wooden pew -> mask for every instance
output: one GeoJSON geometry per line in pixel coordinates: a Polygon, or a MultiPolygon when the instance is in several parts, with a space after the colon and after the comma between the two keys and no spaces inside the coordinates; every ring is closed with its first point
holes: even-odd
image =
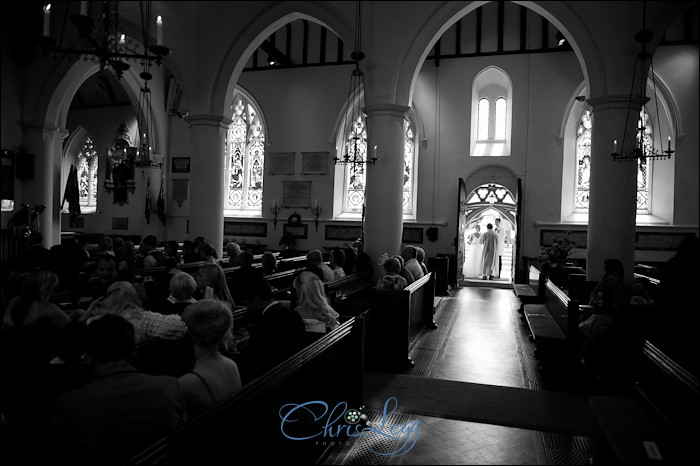
{"type": "Polygon", "coordinates": [[[340,279],[324,283],[325,293],[329,300],[331,307],[342,316],[354,316],[367,309],[369,302],[369,293],[374,284],[372,280],[372,272],[366,272],[364,273],[352,273],[340,279]]]}
{"type": "Polygon", "coordinates": [[[637,373],[637,380],[631,396],[593,396],[589,401],[592,410],[614,453],[619,464],[688,464],[698,457],[695,451],[699,432],[697,418],[699,405],[698,378],[672,360],[649,341],[645,340],[637,373]]]}
{"type": "Polygon", "coordinates": [[[530,265],[529,268],[528,279],[528,283],[524,284],[513,284],[513,290],[515,294],[519,299],[521,303],[519,311],[522,315],[524,309],[524,305],[529,304],[540,304],[544,302],[545,291],[546,275],[537,269],[534,265],[530,265]]]}
{"type": "Polygon", "coordinates": [[[433,329],[438,328],[433,319],[435,290],[435,277],[433,273],[429,273],[402,290],[394,290],[372,289],[370,293],[370,303],[368,319],[368,358],[365,365],[380,370],[401,371],[412,368],[414,363],[409,356],[410,347],[424,328],[433,329]]]}
{"type": "Polygon", "coordinates": [[[580,319],[579,301],[572,300],[560,289],[554,283],[547,279],[545,286],[544,304],[524,304],[524,317],[531,333],[531,338],[536,344],[539,356],[549,359],[569,359],[575,352],[578,340],[578,326],[580,319]]]}
{"type": "MultiPolygon", "coordinates": [[[[362,397],[364,318],[358,315],[260,377],[250,382],[234,397],[216,406],[134,457],[126,464],[135,465],[186,464],[217,464],[225,457],[242,464],[256,464],[263,457],[273,464],[287,464],[292,457],[295,463],[314,464],[324,451],[323,446],[316,446],[315,441],[340,441],[343,437],[320,437],[312,440],[298,441],[287,438],[282,432],[280,410],[285,405],[319,401],[327,404],[329,412],[342,403],[334,415],[340,415],[350,408],[360,409],[362,397]],[[232,449],[232,442],[239,446],[232,449]]],[[[285,423],[285,434],[292,436],[309,436],[323,430],[329,414],[316,420],[307,412],[297,417],[297,423],[285,423]]],[[[347,424],[342,419],[336,423],[347,424]]]]}

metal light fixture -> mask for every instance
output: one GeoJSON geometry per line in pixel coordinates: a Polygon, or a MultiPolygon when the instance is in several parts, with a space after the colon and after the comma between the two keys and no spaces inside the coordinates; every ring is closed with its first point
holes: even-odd
{"type": "Polygon", "coordinates": [[[355,50],[351,53],[351,57],[355,62],[355,68],[352,72],[350,86],[348,96],[348,107],[347,120],[350,127],[351,136],[346,144],[345,151],[342,157],[333,157],[336,164],[352,165],[354,170],[357,165],[368,165],[373,164],[377,161],[376,152],[376,147],[371,157],[367,152],[366,144],[364,140],[365,125],[362,120],[363,116],[363,109],[366,105],[364,90],[364,79],[363,74],[359,67],[359,62],[364,58],[364,54],[361,50],[361,32],[362,2],[358,0],[356,12],[356,27],[355,50]]]}
{"type": "Polygon", "coordinates": [[[150,74],[146,72],[142,72],[140,77],[144,78],[144,85],[140,90],[140,94],[138,114],[138,126],[140,138],[134,161],[135,166],[142,169],[151,168],[161,168],[163,164],[156,161],[151,146],[153,127],[151,112],[151,91],[148,85],[148,79],[146,79],[150,74]]]}
{"type": "Polygon", "coordinates": [[[163,21],[159,15],[156,22],[157,32],[157,44],[149,46],[148,36],[150,29],[150,16],[151,2],[139,1],[141,17],[141,26],[144,36],[142,45],[125,35],[120,26],[119,1],[88,2],[80,1],[80,14],[70,15],[71,22],[77,27],[77,37],[72,45],[63,45],[63,38],[67,28],[68,10],[64,16],[63,23],[58,41],[50,35],[51,4],[46,4],[43,9],[44,13],[43,33],[41,39],[42,49],[45,55],[50,54],[56,58],[82,57],[100,64],[100,73],[108,68],[117,78],[121,78],[123,73],[131,67],[126,61],[130,60],[154,62],[160,66],[163,58],[169,54],[169,49],[162,44],[163,21]],[[94,8],[89,12],[90,4],[101,5],[101,8],[94,8]],[[90,13],[98,16],[97,21],[90,13]]]}
{"type": "Polygon", "coordinates": [[[653,37],[653,32],[645,28],[646,12],[646,2],[643,2],[643,27],[635,36],[635,40],[642,44],[642,50],[636,57],[625,124],[621,148],[618,153],[617,140],[613,142],[614,151],[611,155],[615,161],[632,161],[652,159],[670,159],[674,152],[671,148],[671,137],[668,136],[667,150],[663,150],[663,141],[659,116],[659,110],[652,56],[646,49],[646,45],[653,37]],[[654,140],[646,137],[648,122],[646,116],[645,106],[649,99],[646,94],[648,73],[652,78],[652,89],[655,101],[656,113],[656,132],[659,136],[659,150],[655,147],[654,140]],[[639,89],[638,100],[640,111],[640,116],[636,131],[634,147],[625,154],[624,150],[628,124],[632,107],[633,95],[636,80],[639,80],[639,89]],[[648,71],[646,65],[648,60],[649,66],[648,71]]]}

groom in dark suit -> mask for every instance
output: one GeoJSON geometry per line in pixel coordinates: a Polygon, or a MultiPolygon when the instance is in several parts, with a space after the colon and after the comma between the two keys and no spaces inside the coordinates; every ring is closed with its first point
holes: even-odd
{"type": "Polygon", "coordinates": [[[305,328],[301,315],[275,299],[271,287],[264,277],[254,277],[247,282],[246,291],[248,303],[248,313],[253,323],[249,330],[250,338],[244,350],[236,359],[242,379],[244,384],[263,374],[299,351],[304,347],[307,342],[305,328]]]}

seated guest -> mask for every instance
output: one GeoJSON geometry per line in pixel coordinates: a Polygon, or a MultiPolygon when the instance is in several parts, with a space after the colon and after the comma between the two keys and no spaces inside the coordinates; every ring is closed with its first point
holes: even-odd
{"type": "Polygon", "coordinates": [[[28,274],[23,280],[19,295],[11,299],[8,303],[3,316],[3,327],[19,327],[41,322],[45,322],[58,330],[70,322],[70,317],[57,306],[50,301],[55,289],[59,282],[57,275],[49,270],[38,269],[28,274]]]}
{"type": "Polygon", "coordinates": [[[400,255],[396,255],[392,257],[396,259],[397,259],[400,265],[400,270],[399,274],[405,279],[408,285],[409,285],[415,281],[414,277],[413,276],[410,271],[408,271],[405,267],[405,262],[402,256],[400,255]]]}
{"type": "Polygon", "coordinates": [[[87,307],[89,301],[105,296],[110,285],[116,280],[118,275],[116,259],[113,255],[107,254],[103,254],[97,260],[95,264],[95,269],[91,277],[86,280],[79,283],[75,288],[71,294],[71,300],[74,305],[82,308],[87,307]],[[90,299],[83,304],[84,298],[90,299]]]}
{"type": "Polygon", "coordinates": [[[117,261],[117,271],[120,278],[124,280],[131,281],[133,278],[133,272],[137,267],[137,262],[138,264],[134,243],[131,241],[124,241],[123,246],[117,254],[115,254],[117,261]]]}
{"type": "Polygon", "coordinates": [[[158,243],[157,238],[153,235],[148,235],[143,240],[138,251],[143,257],[143,268],[152,268],[164,265],[165,258],[165,254],[157,249],[158,243]]]}
{"type": "Polygon", "coordinates": [[[105,235],[101,235],[97,241],[99,254],[110,254],[115,255],[114,248],[114,243],[111,237],[105,235]]]}
{"type": "Polygon", "coordinates": [[[180,377],[179,381],[184,395],[188,419],[193,419],[208,409],[234,395],[241,387],[241,381],[237,365],[234,361],[220,354],[220,346],[231,340],[232,336],[233,317],[229,307],[221,301],[205,299],[189,306],[182,314],[183,319],[187,325],[194,347],[196,361],[192,371],[180,377]]]}
{"type": "Polygon", "coordinates": [[[330,268],[324,261],[322,252],[318,249],[314,249],[307,253],[307,259],[309,267],[316,267],[321,270],[322,274],[322,281],[327,283],[333,281],[335,277],[334,273],[330,268]]]}
{"type": "Polygon", "coordinates": [[[599,307],[598,314],[608,315],[614,320],[621,318],[624,311],[630,302],[632,295],[631,289],[624,279],[624,268],[621,262],[617,259],[610,258],[604,260],[604,276],[591,293],[590,305],[599,307]]]}
{"type": "Polygon", "coordinates": [[[226,302],[230,305],[231,309],[235,309],[235,304],[226,280],[225,274],[223,270],[218,264],[210,263],[204,263],[199,269],[196,280],[198,287],[194,296],[196,300],[205,299],[217,299],[226,302]]]}
{"type": "Polygon", "coordinates": [[[240,280],[252,277],[258,277],[262,276],[262,270],[253,266],[254,256],[249,252],[245,251],[240,254],[239,259],[239,268],[232,271],[231,276],[233,281],[240,280]]]}
{"type": "Polygon", "coordinates": [[[202,260],[206,263],[217,264],[218,266],[218,262],[216,258],[216,253],[213,246],[209,243],[206,242],[199,245],[198,249],[200,257],[200,260],[202,260]]]}
{"type": "Polygon", "coordinates": [[[264,278],[258,278],[251,281],[248,289],[252,298],[248,305],[248,311],[252,324],[249,330],[250,338],[242,353],[236,358],[244,384],[265,373],[302,349],[306,342],[306,335],[304,323],[299,313],[274,300],[272,289],[264,278]]]}
{"type": "Polygon", "coordinates": [[[241,265],[236,269],[231,272],[229,282],[232,295],[235,300],[245,305],[245,290],[250,279],[260,277],[263,275],[260,268],[253,267],[252,263],[254,259],[252,254],[246,251],[241,253],[239,256],[239,262],[241,265]]]}
{"type": "Polygon", "coordinates": [[[362,241],[357,240],[353,244],[353,248],[355,248],[357,254],[355,260],[354,271],[358,273],[372,272],[373,268],[372,261],[368,254],[364,252],[364,246],[362,241]]]}
{"type": "Polygon", "coordinates": [[[183,263],[188,263],[197,262],[201,260],[196,249],[195,243],[190,240],[185,240],[183,243],[183,263]]]}
{"type": "Polygon", "coordinates": [[[425,276],[429,273],[427,266],[424,261],[425,261],[425,252],[423,248],[419,247],[416,246],[416,259],[421,267],[425,276]]]}
{"type": "Polygon", "coordinates": [[[415,246],[409,245],[404,248],[404,249],[401,255],[405,262],[404,266],[411,274],[415,281],[423,277],[424,273],[422,268],[416,259],[417,255],[417,251],[415,246]]]}
{"type": "MultiPolygon", "coordinates": [[[[202,236],[197,236],[194,241],[196,253],[200,255],[200,259],[198,260],[205,260],[201,258],[201,246],[206,243],[207,243],[207,240],[202,236]]],[[[212,248],[212,256],[214,259],[218,259],[216,251],[212,248]]]]}
{"type": "Polygon", "coordinates": [[[113,242],[113,251],[116,257],[119,257],[122,248],[123,248],[125,241],[122,237],[117,236],[112,240],[113,242]]]}
{"type": "Polygon", "coordinates": [[[176,314],[181,316],[185,308],[198,301],[193,298],[194,293],[197,288],[197,284],[194,278],[188,272],[178,272],[172,276],[169,282],[169,295],[166,299],[159,302],[153,306],[151,310],[166,315],[176,314]]]}
{"type": "Polygon", "coordinates": [[[120,281],[112,284],[108,290],[107,296],[92,302],[86,312],[79,319],[89,324],[97,316],[108,314],[118,315],[131,322],[135,329],[137,341],[155,337],[174,340],[183,338],[187,332],[187,328],[179,315],[165,315],[144,309],[135,286],[128,282],[120,281]]]}
{"type": "Polygon", "coordinates": [[[236,266],[241,265],[240,260],[241,248],[237,243],[233,242],[228,242],[225,247],[227,253],[228,259],[228,266],[236,266]]]}
{"type": "Polygon", "coordinates": [[[315,275],[311,275],[311,279],[305,282],[301,286],[301,292],[295,309],[301,316],[304,321],[306,332],[324,333],[337,327],[339,323],[337,319],[339,315],[330,305],[324,291],[324,284],[315,275]]]}
{"type": "Polygon", "coordinates": [[[276,272],[277,266],[277,259],[273,254],[269,252],[262,255],[261,259],[262,271],[264,275],[270,275],[276,272]]]}
{"type": "Polygon", "coordinates": [[[352,274],[355,270],[355,260],[357,255],[356,250],[352,247],[348,246],[343,249],[345,256],[345,261],[343,267],[342,265],[344,271],[346,275],[352,274]]]}
{"type": "Polygon", "coordinates": [[[385,274],[379,281],[377,285],[377,289],[400,290],[404,289],[408,285],[406,279],[400,275],[401,267],[400,263],[396,257],[392,257],[387,259],[384,263],[385,274]]]}
{"type": "Polygon", "coordinates": [[[331,251],[330,256],[329,267],[332,271],[334,275],[334,280],[345,277],[346,274],[343,267],[345,260],[345,254],[343,250],[336,248],[331,251]]]}
{"type": "Polygon", "coordinates": [[[293,281],[292,286],[291,307],[295,308],[298,302],[299,297],[301,294],[301,287],[303,283],[311,279],[312,274],[316,276],[323,282],[332,281],[333,279],[333,273],[328,266],[324,264],[322,254],[320,250],[315,249],[306,254],[307,262],[307,267],[296,275],[293,281]]]}
{"type": "Polygon", "coordinates": [[[175,264],[176,266],[182,263],[182,259],[180,255],[179,247],[179,243],[174,240],[170,240],[166,242],[164,250],[166,257],[171,257],[175,259],[175,264]]]}
{"type": "Polygon", "coordinates": [[[92,365],[96,380],[57,397],[53,409],[50,426],[50,444],[51,460],[66,464],[121,464],[143,450],[183,425],[186,418],[183,394],[176,378],[168,376],[153,376],[138,372],[131,364],[135,351],[135,331],[133,325],[121,317],[107,314],[89,323],[86,330],[86,346],[88,358],[92,365]]]}

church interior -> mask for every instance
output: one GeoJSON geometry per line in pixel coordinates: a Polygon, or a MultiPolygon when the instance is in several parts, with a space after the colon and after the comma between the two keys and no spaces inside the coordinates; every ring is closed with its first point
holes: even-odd
{"type": "MultiPolygon", "coordinates": [[[[154,236],[159,250],[205,237],[226,273],[231,242],[250,254],[258,268],[260,256],[271,252],[281,265],[319,249],[327,263],[333,251],[361,246],[368,268],[335,288],[326,281],[327,298],[338,314],[341,325],[203,416],[126,459],[132,465],[215,457],[230,434],[250,441],[242,459],[297,457],[313,464],[617,464],[665,462],[690,458],[687,448],[698,432],[682,411],[698,412],[697,348],[690,333],[697,321],[686,301],[698,276],[699,190],[699,78],[700,6],[697,1],[452,1],[442,2],[336,1],[124,1],[26,1],[15,4],[2,16],[1,233],[4,314],[13,295],[9,266],[38,246],[53,251],[70,241],[84,245],[93,261],[102,253],[101,237],[132,241],[137,256],[149,254],[143,239],[154,236]],[[610,258],[620,264],[627,281],[644,284],[649,307],[635,314],[633,330],[614,334],[637,348],[610,382],[581,364],[579,345],[572,360],[564,358],[595,305],[590,291],[606,278],[610,258]],[[307,396],[349,397],[371,428],[391,419],[401,435],[342,436],[300,442],[278,436],[285,383],[298,403],[310,381],[342,377],[341,361],[354,382],[319,383],[307,396]],[[374,288],[385,274],[386,256],[401,255],[410,245],[424,251],[425,279],[406,284],[406,309],[374,288]],[[271,421],[252,421],[268,444],[231,420],[255,415],[254,403],[275,411],[271,421]],[[674,383],[647,383],[646,357],[663,366],[674,383]],[[659,436],[645,443],[632,437],[648,420],[659,436]],[[638,420],[639,409],[617,412],[642,393],[645,418],[638,420]],[[399,398],[395,411],[387,418],[385,400],[399,398]],[[495,227],[496,249],[481,239],[495,227]],[[361,350],[348,351],[361,328],[361,350]]],[[[3,438],[16,428],[3,399],[3,438]]],[[[65,300],[74,290],[59,281],[57,294],[65,300]]],[[[149,282],[152,273],[136,267],[134,277],[149,282]]],[[[232,308],[235,329],[246,309],[232,308]]]]}

